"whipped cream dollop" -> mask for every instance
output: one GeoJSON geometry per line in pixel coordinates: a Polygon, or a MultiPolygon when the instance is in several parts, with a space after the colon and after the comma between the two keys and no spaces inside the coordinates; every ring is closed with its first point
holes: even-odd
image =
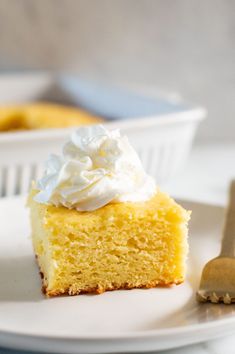
{"type": "Polygon", "coordinates": [[[72,133],[69,143],[68,141],[63,148],[62,156],[51,155],[47,161],[45,174],[38,182],[36,187],[40,192],[34,197],[37,202],[58,206],[62,205],[68,208],[74,208],[80,211],[92,211],[112,202],[139,202],[149,200],[156,192],[156,186],[153,178],[146,174],[144,170],[141,162],[136,152],[129,142],[127,136],[121,136],[119,130],[110,131],[100,125],[96,126],[82,127],[72,133]]]}

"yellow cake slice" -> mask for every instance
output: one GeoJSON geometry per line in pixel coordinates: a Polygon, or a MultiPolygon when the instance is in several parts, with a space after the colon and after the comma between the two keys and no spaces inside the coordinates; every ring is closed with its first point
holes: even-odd
{"type": "Polygon", "coordinates": [[[103,120],[99,117],[94,115],[82,109],[55,104],[45,103],[33,103],[29,104],[0,106],[0,132],[8,131],[23,130],[58,128],[73,126],[78,126],[90,124],[95,124],[103,120]]]}
{"type": "Polygon", "coordinates": [[[90,211],[79,211],[61,206],[58,207],[39,203],[34,200],[34,196],[38,191],[32,188],[29,198],[29,203],[31,218],[33,245],[42,277],[43,291],[49,296],[64,294],[72,295],[92,292],[101,293],[107,290],[141,288],[148,288],[182,283],[185,277],[186,259],[188,249],[187,236],[187,223],[191,215],[166,194],[158,190],[150,200],[143,202],[110,203],[96,210],[90,211]]]}

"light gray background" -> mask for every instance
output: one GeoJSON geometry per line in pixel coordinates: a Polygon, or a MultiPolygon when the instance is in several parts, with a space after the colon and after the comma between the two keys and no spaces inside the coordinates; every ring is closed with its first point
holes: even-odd
{"type": "Polygon", "coordinates": [[[209,118],[201,127],[199,136],[203,139],[216,138],[235,139],[235,0],[39,0],[0,0],[0,70],[38,68],[76,71],[83,75],[101,80],[149,85],[168,92],[180,92],[185,99],[200,103],[208,108],[209,118]]]}

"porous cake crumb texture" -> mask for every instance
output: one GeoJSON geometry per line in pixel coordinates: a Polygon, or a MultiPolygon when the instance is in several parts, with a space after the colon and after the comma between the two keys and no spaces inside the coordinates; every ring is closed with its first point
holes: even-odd
{"type": "Polygon", "coordinates": [[[185,266],[187,251],[187,222],[189,218],[189,213],[176,203],[167,195],[159,191],[150,201],[142,203],[126,203],[110,204],[95,211],[89,212],[80,212],[62,207],[47,206],[34,201],[33,196],[37,191],[33,190],[29,198],[31,213],[32,234],[33,244],[40,270],[43,275],[43,290],[49,296],[64,294],[72,295],[89,292],[101,293],[106,290],[140,288],[148,288],[163,285],[179,284],[185,279],[185,266]]]}

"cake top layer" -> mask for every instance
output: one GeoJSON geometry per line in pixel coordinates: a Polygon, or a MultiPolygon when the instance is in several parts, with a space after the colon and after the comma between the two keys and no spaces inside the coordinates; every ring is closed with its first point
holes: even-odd
{"type": "Polygon", "coordinates": [[[156,192],[156,187],[153,178],[146,174],[144,170],[141,162],[136,152],[129,142],[127,136],[121,136],[119,130],[109,131],[101,125],[96,126],[82,127],[76,130],[71,136],[70,141],[65,144],[61,156],[51,155],[47,161],[45,173],[41,180],[39,180],[36,187],[40,191],[35,197],[36,202],[76,209],[80,211],[90,211],[98,209],[111,202],[137,202],[149,200],[156,192]]]}

